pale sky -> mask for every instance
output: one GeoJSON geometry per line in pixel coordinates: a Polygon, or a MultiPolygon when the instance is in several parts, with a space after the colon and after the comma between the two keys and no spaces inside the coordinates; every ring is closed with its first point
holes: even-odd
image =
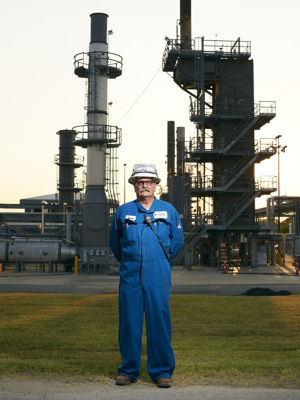
{"type": "MultiPolygon", "coordinates": [[[[1,47],[0,81],[1,139],[0,203],[17,203],[23,198],[56,192],[57,167],[54,163],[54,157],[58,152],[58,130],[71,128],[84,123],[85,82],[73,74],[73,55],[88,50],[90,35],[90,13],[103,12],[109,15],[108,26],[114,33],[109,39],[109,51],[121,55],[124,63],[122,76],[109,82],[109,101],[111,102],[109,122],[122,128],[123,142],[119,152],[121,203],[123,199],[124,162],[127,164],[126,181],[134,163],[149,162],[156,164],[163,183],[166,184],[167,120],[174,120],[177,126],[185,126],[187,137],[194,135],[194,126],[189,120],[189,96],[178,88],[169,75],[161,71],[157,75],[165,45],[165,36],[176,38],[176,21],[179,17],[179,0],[13,0],[0,0],[0,33],[1,47]],[[140,99],[125,117],[121,120],[142,93],[140,99]],[[143,94],[145,88],[155,75],[153,81],[143,94]]],[[[281,194],[300,196],[300,182],[298,178],[298,164],[300,148],[299,103],[300,83],[299,74],[300,56],[299,47],[300,43],[299,24],[300,6],[298,0],[253,0],[249,1],[235,0],[192,0],[192,36],[208,39],[233,40],[239,38],[252,41],[252,57],[254,61],[255,101],[275,100],[277,104],[277,117],[257,133],[257,137],[273,137],[282,133],[281,144],[288,146],[286,153],[281,153],[281,194]]],[[[257,175],[277,175],[277,155],[270,161],[265,161],[256,168],[257,175]]],[[[127,184],[127,201],[133,196],[132,188],[127,184]]],[[[79,147],[76,153],[85,154],[79,147]]]]}

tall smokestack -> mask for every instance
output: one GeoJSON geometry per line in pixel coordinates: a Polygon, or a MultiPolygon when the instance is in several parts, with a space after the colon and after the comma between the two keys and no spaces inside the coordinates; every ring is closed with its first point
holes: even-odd
{"type": "Polygon", "coordinates": [[[108,78],[104,68],[108,64],[107,21],[108,15],[101,13],[91,14],[91,35],[89,48],[88,83],[87,122],[88,137],[89,143],[87,147],[87,186],[83,210],[83,231],[82,246],[97,247],[107,245],[108,235],[108,213],[107,200],[105,192],[106,164],[106,135],[105,128],[107,124],[107,82],[108,78]]]}
{"type": "Polygon", "coordinates": [[[96,249],[100,250],[108,247],[108,229],[109,207],[106,195],[107,178],[107,160],[110,148],[120,146],[120,128],[108,125],[108,79],[114,79],[122,74],[122,58],[114,53],[112,60],[108,49],[107,14],[94,12],[91,16],[91,35],[88,53],[79,53],[74,58],[75,74],[81,78],[87,78],[87,107],[86,124],[74,128],[77,132],[75,144],[87,148],[87,181],[86,192],[83,207],[83,219],[81,244],[82,248],[96,249]]]}
{"type": "Polygon", "coordinates": [[[191,0],[180,0],[180,33],[181,45],[181,49],[190,49],[191,47],[191,0]]]}

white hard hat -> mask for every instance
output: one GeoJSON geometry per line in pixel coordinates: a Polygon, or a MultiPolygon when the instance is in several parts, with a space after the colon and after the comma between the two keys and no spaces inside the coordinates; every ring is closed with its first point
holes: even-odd
{"type": "Polygon", "coordinates": [[[144,163],[142,164],[135,164],[131,175],[129,179],[128,180],[129,183],[134,184],[137,178],[142,177],[152,178],[154,183],[158,184],[162,180],[158,177],[156,167],[154,164],[148,164],[144,163]]]}

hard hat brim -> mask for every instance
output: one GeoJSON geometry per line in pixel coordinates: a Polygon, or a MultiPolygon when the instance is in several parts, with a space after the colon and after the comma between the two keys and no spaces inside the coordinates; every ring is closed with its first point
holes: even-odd
{"type": "Polygon", "coordinates": [[[136,181],[137,178],[143,178],[141,177],[147,178],[151,178],[155,184],[159,184],[161,181],[161,179],[156,176],[155,177],[152,173],[142,172],[141,173],[137,173],[130,177],[128,180],[129,183],[134,185],[136,181]]]}

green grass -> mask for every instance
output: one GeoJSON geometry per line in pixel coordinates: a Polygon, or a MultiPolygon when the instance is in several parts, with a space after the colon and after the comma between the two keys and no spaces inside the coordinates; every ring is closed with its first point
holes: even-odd
{"type": "MultiPolygon", "coordinates": [[[[180,384],[227,384],[245,386],[254,385],[280,387],[300,387],[300,296],[253,297],[189,295],[173,295],[171,299],[173,326],[173,346],[176,358],[174,381],[180,384]]],[[[23,375],[35,377],[66,377],[78,380],[90,379],[104,382],[115,377],[120,358],[117,339],[118,329],[118,316],[117,295],[97,295],[93,296],[77,295],[0,294],[0,375],[5,376],[23,375]]],[[[145,340],[143,346],[141,380],[145,382],[150,382],[146,369],[146,349],[145,340]]]]}

